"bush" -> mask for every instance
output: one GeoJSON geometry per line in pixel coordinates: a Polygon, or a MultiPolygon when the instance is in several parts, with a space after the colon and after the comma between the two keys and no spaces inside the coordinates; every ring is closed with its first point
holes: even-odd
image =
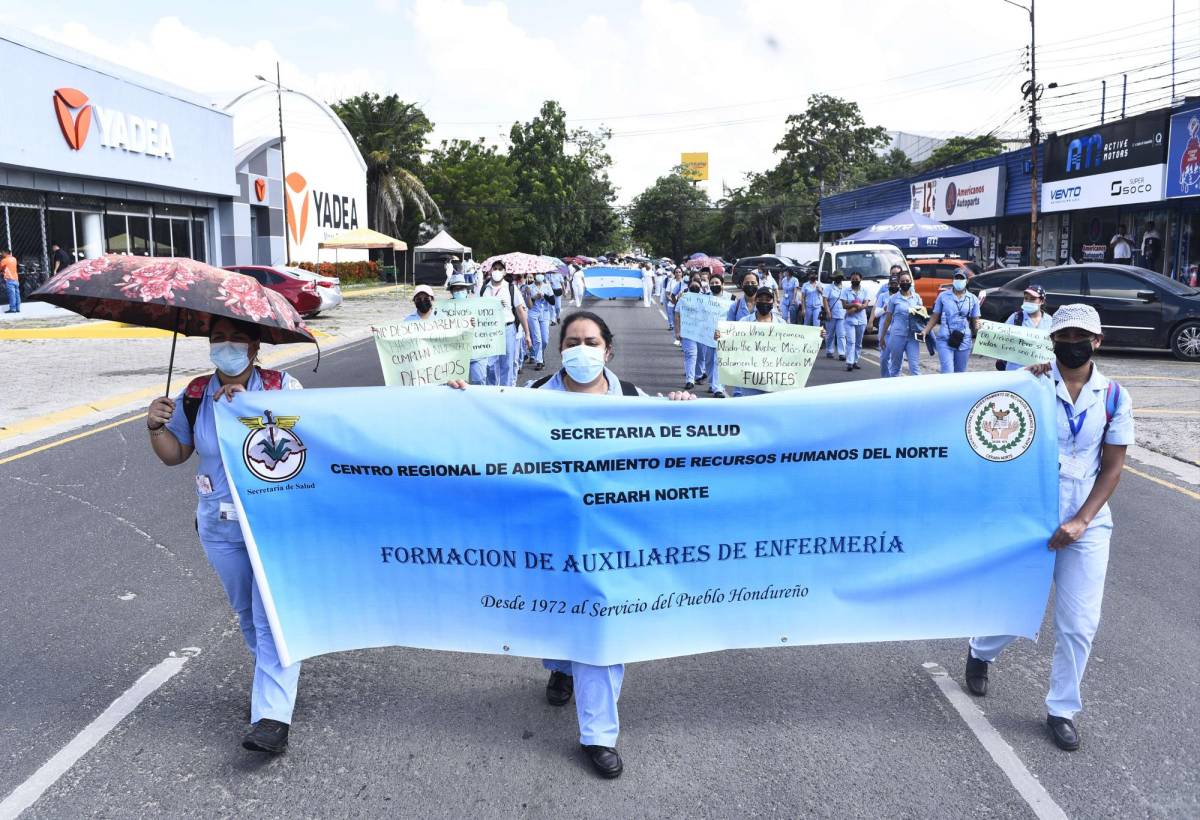
{"type": "Polygon", "coordinates": [[[319,263],[303,262],[299,263],[299,268],[325,276],[338,277],[342,285],[361,283],[373,283],[379,281],[380,272],[378,263],[374,261],[337,262],[336,263],[324,262],[319,263]]]}

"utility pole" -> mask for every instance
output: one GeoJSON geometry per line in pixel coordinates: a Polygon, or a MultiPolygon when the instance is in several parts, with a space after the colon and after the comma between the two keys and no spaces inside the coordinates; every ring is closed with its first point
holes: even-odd
{"type": "Polygon", "coordinates": [[[1122,85],[1121,110],[1120,119],[1125,119],[1127,84],[1127,74],[1122,74],[1122,85]]]}
{"type": "Polygon", "coordinates": [[[1103,125],[1105,121],[1106,105],[1106,80],[1102,80],[1101,110],[1100,113],[1100,124],[1103,125]]]}
{"type": "Polygon", "coordinates": [[[1042,92],[1042,88],[1038,85],[1036,77],[1036,49],[1035,0],[1029,0],[1029,7],[1024,6],[1012,0],[1004,0],[1008,4],[1013,5],[1027,12],[1029,17],[1031,37],[1030,46],[1030,78],[1022,85],[1022,93],[1029,100],[1030,114],[1029,120],[1030,124],[1031,212],[1029,265],[1037,265],[1039,256],[1038,241],[1038,164],[1037,153],[1039,137],[1036,103],[1042,92]]]}
{"type": "MultiPolygon", "coordinates": [[[[283,185],[284,212],[285,216],[283,229],[285,240],[285,265],[291,265],[290,250],[290,238],[286,215],[288,206],[287,177],[284,141],[284,130],[282,112],[282,92],[280,68],[280,64],[277,60],[276,67],[276,79],[275,83],[277,95],[277,105],[281,163],[281,170],[283,185]]],[[[261,75],[256,75],[256,79],[266,83],[271,82],[261,75]]]]}

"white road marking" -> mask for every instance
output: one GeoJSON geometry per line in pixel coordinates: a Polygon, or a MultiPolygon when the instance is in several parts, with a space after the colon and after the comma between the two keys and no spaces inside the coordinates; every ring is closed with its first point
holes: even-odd
{"type": "Polygon", "coordinates": [[[665,322],[667,320],[667,316],[665,312],[660,308],[659,307],[659,312],[665,322]]]}
{"type": "Polygon", "coordinates": [[[1042,785],[1028,770],[1012,748],[988,721],[979,708],[938,663],[926,662],[923,666],[934,682],[987,752],[1040,820],[1067,820],[1067,815],[1054,801],[1042,785]]]}
{"type": "Polygon", "coordinates": [[[180,671],[189,658],[201,653],[199,647],[186,647],[177,654],[172,652],[170,656],[149,670],[66,745],[0,802],[0,820],[13,820],[33,804],[64,774],[70,770],[77,761],[93,748],[145,699],[180,671]]]}

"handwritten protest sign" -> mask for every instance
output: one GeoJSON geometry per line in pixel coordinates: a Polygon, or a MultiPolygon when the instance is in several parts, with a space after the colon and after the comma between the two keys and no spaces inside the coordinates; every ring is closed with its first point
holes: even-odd
{"type": "Polygon", "coordinates": [[[799,388],[805,385],[822,344],[819,328],[773,322],[723,322],[719,324],[720,337],[717,353],[720,382],[727,387],[746,387],[772,392],[799,388]]]}
{"type": "Polygon", "coordinates": [[[678,303],[679,310],[680,334],[682,338],[691,340],[711,347],[715,345],[714,334],[718,327],[718,323],[725,320],[730,304],[729,300],[702,294],[684,293],[678,303]]]}
{"type": "Polygon", "coordinates": [[[386,386],[412,386],[444,384],[450,380],[467,380],[472,352],[473,324],[469,317],[446,318],[438,317],[428,321],[415,321],[372,328],[386,386]]]}
{"type": "Polygon", "coordinates": [[[437,310],[439,315],[447,317],[467,317],[475,320],[471,359],[477,360],[505,354],[505,312],[500,299],[491,297],[469,298],[460,300],[439,301],[437,310]]]}
{"type": "Polygon", "coordinates": [[[1003,324],[990,321],[979,321],[979,328],[973,348],[974,353],[1024,365],[1047,363],[1054,360],[1053,345],[1048,335],[1049,322],[1043,319],[1043,326],[1039,328],[1003,324]]]}

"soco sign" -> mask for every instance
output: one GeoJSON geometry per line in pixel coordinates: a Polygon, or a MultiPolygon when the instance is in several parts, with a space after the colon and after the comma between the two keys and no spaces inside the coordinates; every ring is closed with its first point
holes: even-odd
{"type": "Polygon", "coordinates": [[[94,121],[98,126],[100,146],[106,148],[174,160],[175,154],[169,123],[92,103],[86,93],[74,88],[55,89],[53,101],[56,117],[64,139],[73,151],[83,150],[94,121]]]}

